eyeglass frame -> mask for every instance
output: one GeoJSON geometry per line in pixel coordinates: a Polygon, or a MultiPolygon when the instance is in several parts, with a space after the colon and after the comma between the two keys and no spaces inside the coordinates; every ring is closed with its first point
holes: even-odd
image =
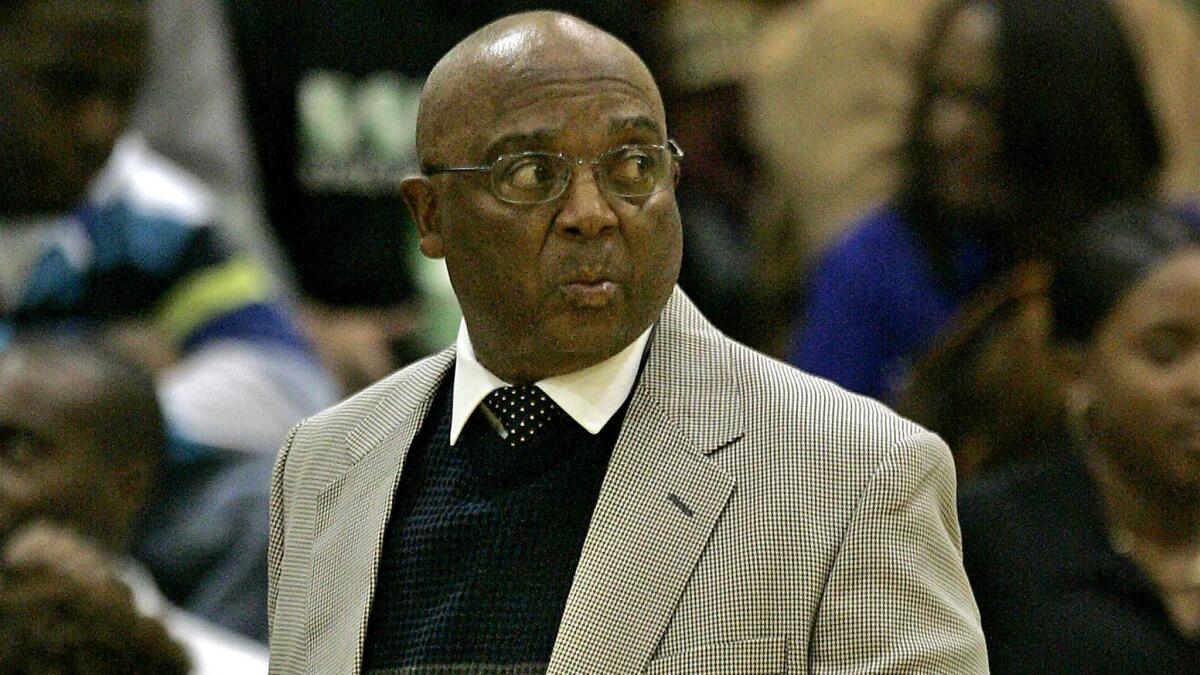
{"type": "MultiPolygon", "coordinates": [[[[684,151],[675,140],[668,138],[664,144],[630,143],[608,149],[593,159],[588,160],[576,158],[565,154],[542,151],[528,151],[498,155],[489,165],[445,167],[435,165],[421,172],[426,177],[442,173],[489,172],[489,191],[497,200],[510,204],[527,206],[543,204],[555,201],[566,193],[574,176],[576,168],[587,164],[592,166],[594,172],[602,157],[625,148],[646,147],[666,151],[669,157],[677,163],[684,158],[684,151]],[[498,163],[506,159],[533,155],[559,158],[571,164],[571,174],[558,192],[552,196],[533,202],[518,201],[501,197],[495,186],[495,179],[492,172],[498,163]]],[[[657,188],[649,192],[640,194],[624,194],[608,191],[598,180],[598,187],[607,194],[624,198],[642,198],[661,192],[665,186],[657,188]]]]}

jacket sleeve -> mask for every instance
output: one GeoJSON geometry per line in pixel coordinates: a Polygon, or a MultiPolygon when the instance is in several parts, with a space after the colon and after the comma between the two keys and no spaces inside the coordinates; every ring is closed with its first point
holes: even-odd
{"type": "Polygon", "coordinates": [[[822,597],[809,646],[811,673],[987,673],[988,669],[984,638],[977,609],[962,563],[961,535],[956,515],[954,470],[949,450],[939,437],[924,431],[899,441],[883,456],[861,498],[840,547],[822,597]]]}

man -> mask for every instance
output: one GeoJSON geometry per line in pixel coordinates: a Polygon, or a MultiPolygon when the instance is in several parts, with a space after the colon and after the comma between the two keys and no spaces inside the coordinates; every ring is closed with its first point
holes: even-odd
{"type": "Polygon", "coordinates": [[[756,354],[716,332],[675,287],[683,235],[674,196],[680,153],[667,136],[661,100],[647,68],[622,42],[570,16],[532,12],[497,20],[461,42],[434,67],[422,95],[416,140],[423,175],[404,180],[403,189],[427,256],[444,257],[465,319],[456,345],[400,372],[298,427],[278,458],[272,490],[269,605],[273,670],[279,673],[545,671],[566,673],[677,672],[985,672],[986,662],[977,611],[962,568],[950,455],[939,439],[878,405],[756,354]]]}
{"type": "Polygon", "coordinates": [[[147,36],[145,9],[138,0],[7,0],[0,5],[0,83],[6,92],[0,114],[0,339],[27,331],[102,332],[161,373],[160,387],[173,430],[198,443],[272,453],[296,419],[336,400],[336,396],[264,269],[247,255],[232,252],[217,232],[207,194],[191,178],[150,150],[137,136],[124,135],[129,109],[145,71],[147,36]]]}
{"type": "Polygon", "coordinates": [[[201,187],[134,137],[124,134],[128,111],[146,68],[146,10],[139,0],[5,0],[0,3],[0,239],[0,351],[14,337],[30,334],[85,334],[116,346],[154,369],[173,448],[154,515],[134,538],[133,551],[154,573],[171,599],[224,625],[266,641],[266,520],[238,516],[240,509],[221,510],[210,498],[240,484],[240,500],[254,487],[265,505],[267,474],[243,468],[251,463],[267,463],[295,421],[336,400],[333,388],[261,265],[225,246],[212,223],[212,209],[201,187]],[[231,547],[224,536],[247,535],[231,547]]]}
{"type": "MultiPolygon", "coordinates": [[[[266,671],[266,653],[262,646],[165,602],[147,572],[123,553],[161,468],[166,438],[153,379],[133,364],[91,344],[42,340],[17,343],[0,352],[0,550],[45,524],[71,531],[93,543],[106,562],[94,574],[113,566],[133,594],[138,610],[160,622],[183,646],[198,673],[249,673],[266,671]]],[[[103,619],[94,619],[95,625],[77,625],[67,616],[58,628],[66,632],[91,630],[93,642],[103,643],[110,639],[103,619]]],[[[66,635],[46,636],[46,650],[57,639],[67,639],[66,635]]],[[[75,673],[69,663],[59,666],[75,673]]],[[[120,672],[115,662],[110,670],[120,672]]]]}

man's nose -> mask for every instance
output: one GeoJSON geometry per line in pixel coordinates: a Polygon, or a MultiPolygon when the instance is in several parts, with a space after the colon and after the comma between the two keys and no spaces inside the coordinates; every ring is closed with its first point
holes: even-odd
{"type": "Polygon", "coordinates": [[[576,168],[565,193],[565,201],[555,220],[556,227],[564,233],[572,236],[595,237],[617,227],[619,223],[617,216],[597,180],[592,166],[585,164],[576,168]]]}

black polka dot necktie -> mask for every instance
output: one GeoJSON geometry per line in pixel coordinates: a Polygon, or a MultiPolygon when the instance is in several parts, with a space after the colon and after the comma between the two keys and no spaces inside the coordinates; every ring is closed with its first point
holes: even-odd
{"type": "Polygon", "coordinates": [[[492,422],[498,433],[514,448],[526,446],[539,437],[550,423],[561,417],[565,413],[542,390],[533,385],[517,385],[494,390],[484,400],[485,414],[490,413],[494,418],[492,422]]]}

